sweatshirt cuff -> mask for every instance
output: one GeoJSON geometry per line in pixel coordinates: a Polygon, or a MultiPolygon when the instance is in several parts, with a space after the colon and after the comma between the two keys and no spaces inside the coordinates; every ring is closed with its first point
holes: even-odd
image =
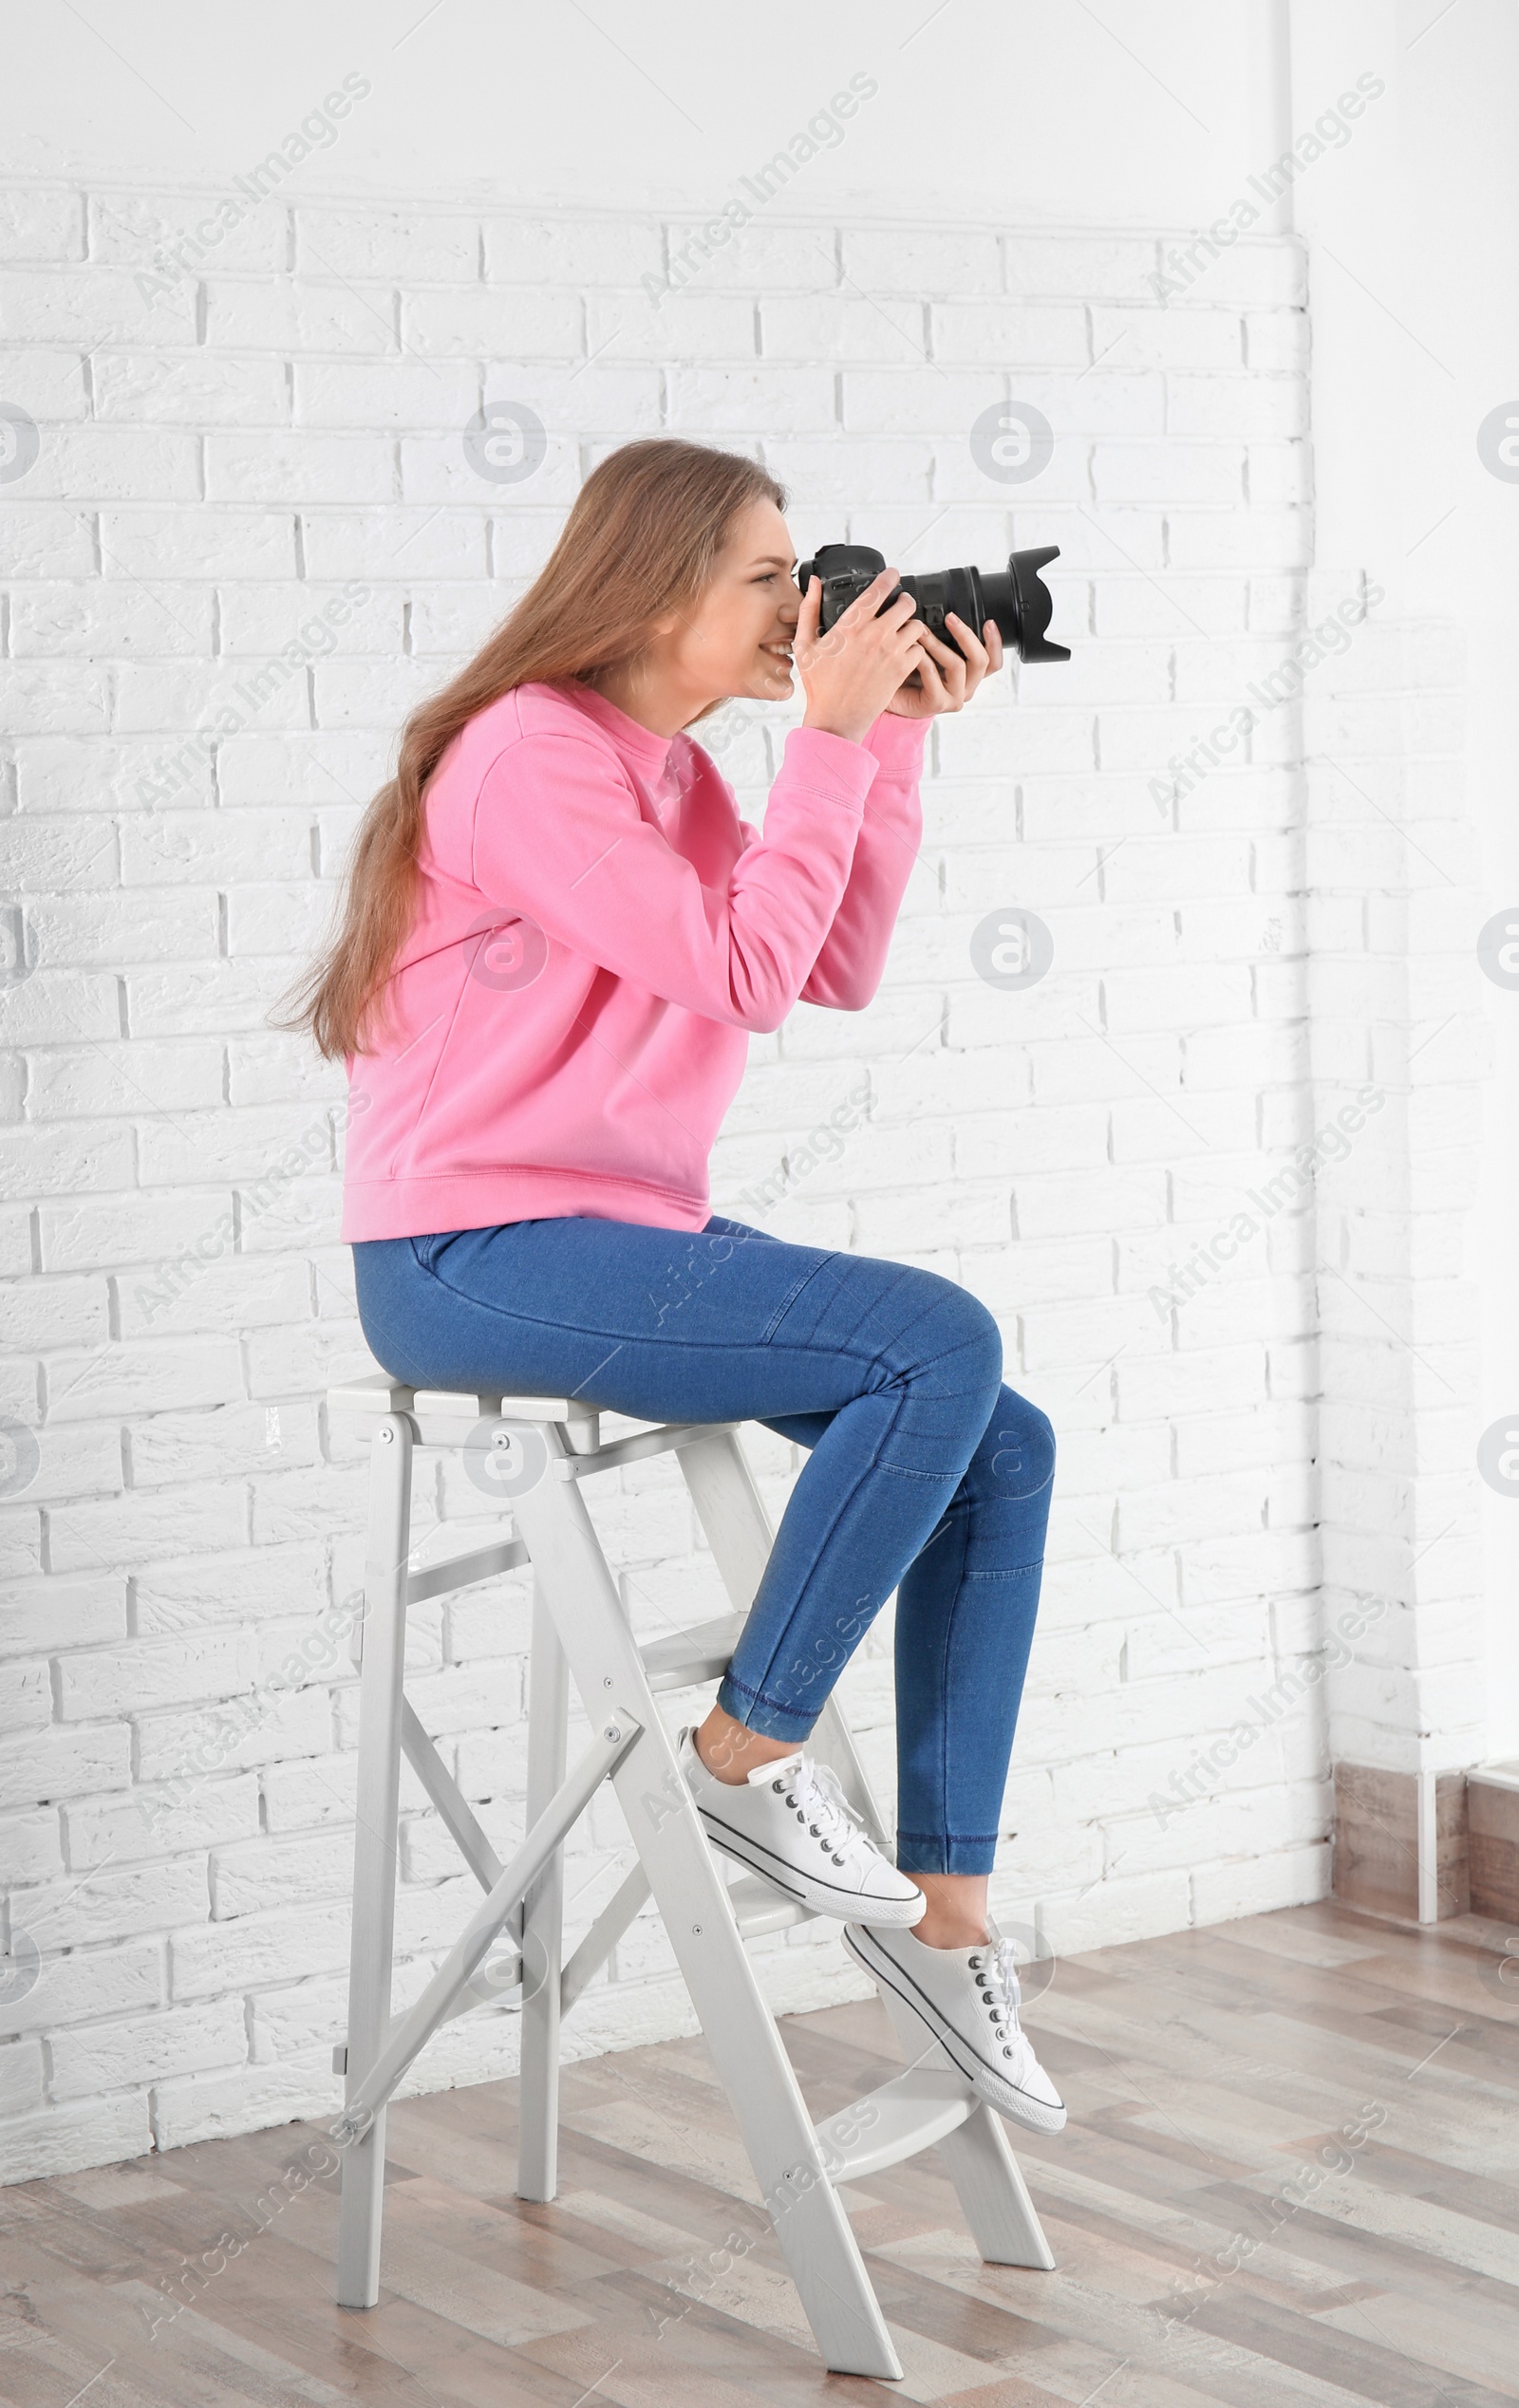
{"type": "Polygon", "coordinates": [[[821,793],[854,808],[861,808],[880,768],[879,756],[866,746],[820,729],[801,727],[789,730],[785,740],[782,775],[815,793],[821,793]]]}
{"type": "Polygon", "coordinates": [[[880,763],[885,781],[916,783],[921,775],[926,737],[930,722],[928,719],[912,719],[883,711],[869,732],[865,743],[880,763]]]}

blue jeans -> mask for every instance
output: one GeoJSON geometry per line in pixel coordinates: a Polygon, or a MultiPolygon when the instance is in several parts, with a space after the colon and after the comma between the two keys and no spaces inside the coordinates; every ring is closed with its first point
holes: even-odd
{"type": "Polygon", "coordinates": [[[894,1654],[898,1765],[897,1862],[905,1872],[986,1874],[993,1864],[1009,1758],[1035,1620],[1053,1472],[1054,1436],[1044,1414],[1003,1384],[1000,1332],[976,1298],[941,1276],[879,1259],[793,1244],[717,1215],[698,1233],[570,1215],[460,1232],[355,1244],[358,1306],[367,1344],[390,1375],[415,1386],[567,1394],[640,1420],[754,1420],[809,1449],[717,1701],[741,1725],[789,1742],[806,1739],[842,1667],[893,1588],[897,1591],[894,1654]]]}

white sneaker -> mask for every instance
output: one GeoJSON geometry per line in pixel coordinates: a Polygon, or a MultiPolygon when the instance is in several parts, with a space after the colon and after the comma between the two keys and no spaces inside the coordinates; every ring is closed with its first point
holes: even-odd
{"type": "Polygon", "coordinates": [[[1019,2023],[1020,1989],[1012,1942],[1004,1938],[963,1950],[944,1950],[925,1945],[909,1931],[881,1935],[852,1921],[843,1933],[844,1946],[878,1983],[906,2003],[982,2098],[1008,2119],[1042,2134],[1058,2133],[1066,2123],[1066,2109],[1019,2023]]]}
{"type": "Polygon", "coordinates": [[[753,1769],[742,1785],[722,1783],[703,1764],[694,1746],[694,1727],[684,1727],[678,1735],[678,1760],[713,1845],[764,1876],[782,1892],[817,1911],[868,1925],[909,1926],[927,1911],[927,1895],[880,1854],[844,1797],[836,1773],[801,1750],[753,1769]]]}

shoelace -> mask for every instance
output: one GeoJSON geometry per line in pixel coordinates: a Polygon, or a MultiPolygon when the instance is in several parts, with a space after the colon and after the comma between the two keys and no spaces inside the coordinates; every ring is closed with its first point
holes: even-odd
{"type": "Polygon", "coordinates": [[[846,1800],[836,1770],[804,1754],[795,1771],[774,1786],[784,1790],[788,1801],[804,1816],[814,1836],[818,1837],[837,1863],[844,1860],[839,1851],[851,1845],[864,1832],[863,1818],[857,1815],[846,1800]]]}
{"type": "Polygon", "coordinates": [[[1006,2057],[1013,2058],[1026,2043],[1019,2020],[1022,1993],[1016,1967],[1016,1943],[1002,1936],[972,1955],[970,1965],[979,1989],[993,2019],[993,2028],[1006,2057]]]}

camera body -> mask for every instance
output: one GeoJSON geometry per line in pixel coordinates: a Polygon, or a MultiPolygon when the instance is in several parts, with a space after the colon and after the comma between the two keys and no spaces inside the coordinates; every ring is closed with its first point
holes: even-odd
{"type": "MultiPolygon", "coordinates": [[[[883,610],[904,591],[911,597],[923,625],[954,651],[961,649],[946,620],[951,611],[979,634],[989,618],[996,624],[1007,647],[1022,662],[1066,661],[1070,649],[1049,640],[1046,634],[1054,602],[1039,572],[1059,555],[1060,547],[1046,546],[1010,553],[1005,571],[983,573],[973,566],[905,576],[881,607],[883,610]]],[[[799,563],[796,580],[803,595],[815,575],[822,585],[819,628],[825,633],[886,567],[885,556],[869,546],[835,544],[821,547],[814,557],[799,563]]]]}

